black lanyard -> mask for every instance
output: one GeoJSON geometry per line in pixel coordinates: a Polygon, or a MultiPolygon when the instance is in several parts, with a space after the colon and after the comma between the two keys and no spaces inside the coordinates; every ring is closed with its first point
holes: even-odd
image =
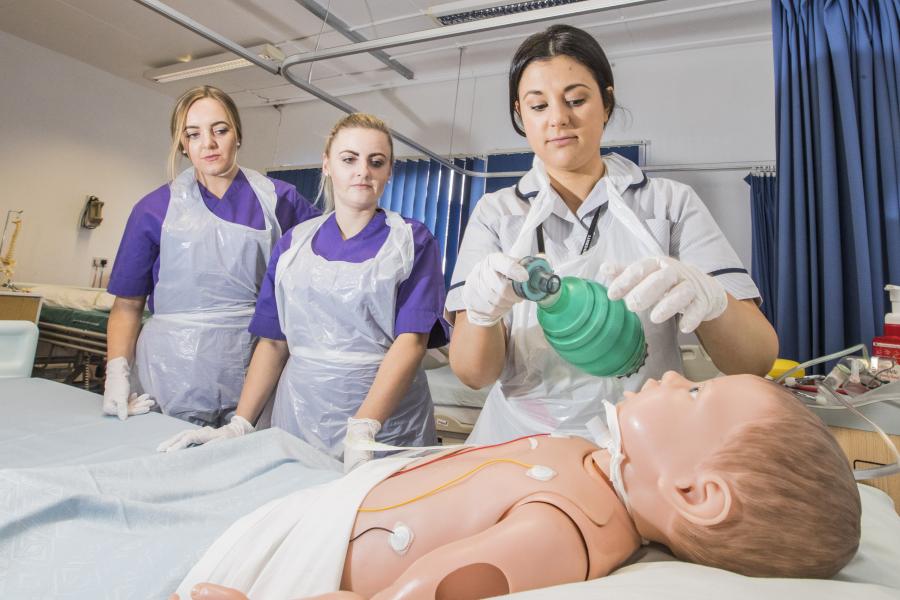
{"type": "MultiPolygon", "coordinates": [[[[581,256],[590,248],[594,237],[596,233],[599,217],[606,205],[598,207],[590,223],[584,243],[580,253],[581,256]]],[[[536,230],[538,253],[545,254],[545,249],[544,237],[542,224],[539,224],[536,230]]]]}

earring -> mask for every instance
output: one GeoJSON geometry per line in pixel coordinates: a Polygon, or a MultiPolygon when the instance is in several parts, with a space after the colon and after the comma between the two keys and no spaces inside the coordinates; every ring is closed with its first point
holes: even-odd
{"type": "Polygon", "coordinates": [[[236,145],[238,147],[242,146],[241,145],[241,143],[239,140],[236,145]]]}
{"type": "Polygon", "coordinates": [[[187,152],[184,150],[182,150],[182,154],[185,156],[187,156],[187,152]]]}

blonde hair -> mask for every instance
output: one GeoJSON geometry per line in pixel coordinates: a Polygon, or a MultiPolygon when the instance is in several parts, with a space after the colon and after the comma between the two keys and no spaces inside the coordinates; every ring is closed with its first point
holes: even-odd
{"type": "Polygon", "coordinates": [[[744,425],[735,437],[702,467],[718,472],[731,481],[734,495],[731,514],[725,521],[713,526],[700,526],[681,519],[675,524],[671,550],[681,559],[754,577],[830,578],[848,563],[856,553],[860,537],[861,502],[848,460],[822,421],[786,390],[770,383],[781,404],[776,416],[744,425]]]}
{"type": "Polygon", "coordinates": [[[174,180],[178,173],[178,163],[184,151],[183,138],[187,115],[190,108],[196,101],[205,98],[211,98],[217,101],[222,105],[230,125],[235,131],[237,144],[241,144],[242,136],[242,127],[239,112],[234,102],[228,94],[213,86],[204,85],[192,88],[183,93],[177,100],[170,119],[171,143],[168,158],[168,167],[167,172],[170,180],[174,180]]]}
{"type": "MultiPolygon", "coordinates": [[[[323,155],[328,156],[333,142],[336,136],[341,130],[357,128],[369,129],[383,132],[387,136],[390,150],[389,163],[393,163],[393,141],[389,127],[383,120],[373,115],[365,113],[350,113],[335,123],[326,139],[323,155]]],[[[316,205],[323,196],[325,200],[324,206],[326,213],[334,210],[334,204],[333,185],[330,178],[325,173],[323,164],[322,176],[320,177],[319,188],[316,199],[316,205]]]]}

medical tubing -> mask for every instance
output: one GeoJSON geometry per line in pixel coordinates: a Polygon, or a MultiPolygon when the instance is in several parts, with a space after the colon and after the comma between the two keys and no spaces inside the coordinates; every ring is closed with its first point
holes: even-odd
{"type": "Polygon", "coordinates": [[[858,344],[858,345],[842,350],[826,356],[812,359],[796,366],[787,371],[775,380],[775,383],[781,383],[790,375],[802,369],[852,354],[858,352],[862,352],[864,357],[868,362],[868,347],[864,344],[858,344]]]}
{"type": "Polygon", "coordinates": [[[511,444],[526,439],[549,436],[549,434],[543,433],[541,434],[533,434],[522,436],[503,442],[489,445],[479,446],[468,446],[460,445],[453,451],[409,468],[405,468],[390,475],[390,478],[409,473],[424,467],[449,458],[456,457],[478,450],[485,450],[511,444]]]}
{"type": "Polygon", "coordinates": [[[869,424],[881,438],[884,443],[890,448],[894,456],[894,463],[870,469],[859,470],[855,469],[853,471],[854,479],[858,481],[873,479],[889,476],[900,472],[900,452],[890,439],[884,430],[861,412],[853,405],[844,399],[827,383],[823,381],[818,383],[821,390],[824,390],[846,408],[869,424]]]}
{"type": "Polygon", "coordinates": [[[382,512],[407,505],[438,493],[443,490],[469,477],[479,471],[494,464],[503,463],[509,463],[529,469],[535,465],[524,463],[513,459],[501,458],[486,461],[464,473],[424,493],[404,501],[391,505],[375,508],[362,508],[358,509],[358,513],[367,513],[382,512]]]}

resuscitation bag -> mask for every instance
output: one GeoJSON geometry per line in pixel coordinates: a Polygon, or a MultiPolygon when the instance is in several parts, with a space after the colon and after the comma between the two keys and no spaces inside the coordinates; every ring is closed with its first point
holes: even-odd
{"type": "Polygon", "coordinates": [[[529,279],[524,282],[513,282],[514,291],[521,297],[536,302],[538,321],[548,342],[563,359],[591,375],[602,377],[625,377],[634,373],[643,365],[647,351],[643,328],[638,316],[627,308],[623,300],[609,301],[605,287],[595,281],[570,276],[561,278],[555,274],[545,258],[529,256],[519,261],[529,274],[529,279]]]}

